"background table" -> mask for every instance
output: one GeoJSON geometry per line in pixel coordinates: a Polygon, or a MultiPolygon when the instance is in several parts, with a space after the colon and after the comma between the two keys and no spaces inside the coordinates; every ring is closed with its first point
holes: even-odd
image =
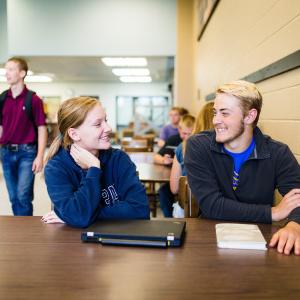
{"type": "Polygon", "coordinates": [[[170,178],[171,168],[166,166],[152,163],[136,163],[138,174],[140,181],[144,183],[144,184],[148,184],[147,195],[149,202],[151,212],[153,217],[157,217],[157,210],[158,194],[157,189],[159,188],[155,185],[157,184],[170,182],[170,178]]]}
{"type": "Polygon", "coordinates": [[[142,182],[162,183],[169,182],[170,178],[171,168],[163,165],[160,165],[152,163],[136,163],[136,165],[139,177],[142,182]]]}
{"type": "MultiPolygon", "coordinates": [[[[80,241],[81,230],[64,225],[48,225],[41,223],[39,217],[0,217],[0,299],[140,299],[247,299],[300,299],[300,257],[280,255],[273,249],[266,251],[218,249],[216,243],[214,221],[187,219],[187,232],[184,246],[180,248],[164,249],[129,247],[103,246],[99,244],[87,244],[80,241]]],[[[275,229],[270,225],[259,225],[267,241],[275,229]]]]}

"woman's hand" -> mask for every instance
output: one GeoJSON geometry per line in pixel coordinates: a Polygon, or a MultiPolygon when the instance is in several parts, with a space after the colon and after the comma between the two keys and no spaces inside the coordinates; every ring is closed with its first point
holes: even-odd
{"type": "Polygon", "coordinates": [[[53,210],[51,211],[42,217],[42,222],[49,224],[62,223],[66,223],[60,219],[53,210]]]}
{"type": "Polygon", "coordinates": [[[94,155],[88,151],[77,145],[73,144],[71,147],[70,153],[75,162],[83,169],[88,169],[91,167],[95,167],[100,168],[100,162],[98,158],[94,155]]]}

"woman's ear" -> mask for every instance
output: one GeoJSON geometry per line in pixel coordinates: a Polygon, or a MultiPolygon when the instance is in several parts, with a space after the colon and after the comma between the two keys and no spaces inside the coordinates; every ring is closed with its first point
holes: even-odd
{"type": "Polygon", "coordinates": [[[250,109],[247,114],[245,118],[244,117],[246,124],[250,125],[253,124],[256,119],[257,115],[257,110],[255,109],[250,109]]]}
{"type": "Polygon", "coordinates": [[[68,134],[70,138],[74,141],[79,141],[80,139],[80,137],[76,129],[74,128],[69,128],[67,131],[68,134]]]}

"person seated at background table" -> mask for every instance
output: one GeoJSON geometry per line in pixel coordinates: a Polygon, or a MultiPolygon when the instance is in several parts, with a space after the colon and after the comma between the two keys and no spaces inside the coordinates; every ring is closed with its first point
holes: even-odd
{"type": "Polygon", "coordinates": [[[153,159],[155,164],[157,164],[169,166],[172,164],[175,153],[175,150],[178,145],[183,141],[183,139],[190,136],[193,130],[194,126],[195,120],[194,116],[187,114],[182,117],[178,127],[179,131],[178,134],[173,135],[169,137],[163,147],[154,155],[153,159]]]}
{"type": "MultiPolygon", "coordinates": [[[[170,183],[165,183],[167,184],[162,184],[158,191],[160,203],[161,208],[165,217],[172,217],[172,205],[176,199],[170,189],[170,183]]],[[[193,131],[195,122],[195,118],[191,115],[188,114],[183,116],[179,124],[179,133],[178,138],[179,136],[178,142],[176,146],[178,146],[182,141],[186,141],[193,131]]],[[[158,154],[155,154],[154,159],[154,163],[161,164],[169,166],[172,164],[175,153],[175,149],[168,149],[168,145],[170,140],[175,136],[169,138],[167,142],[163,148],[159,150],[158,154]],[[169,150],[173,150],[171,154],[169,150]]]]}
{"type": "Polygon", "coordinates": [[[170,110],[169,114],[170,124],[166,125],[161,129],[160,136],[158,141],[158,145],[160,148],[164,146],[169,137],[178,134],[178,128],[180,120],[183,115],[188,114],[188,110],[178,107],[174,107],[170,110]]]}
{"type": "Polygon", "coordinates": [[[58,112],[58,126],[60,134],[51,145],[47,158],[48,162],[45,168],[45,178],[47,189],[55,209],[41,218],[46,223],[64,222],[74,227],[86,227],[98,219],[148,219],[150,212],[145,190],[136,173],[136,169],[127,154],[120,150],[111,148],[110,139],[111,129],[107,122],[105,111],[98,100],[88,97],[77,97],[63,102],[58,112]]]}
{"type": "Polygon", "coordinates": [[[187,114],[189,114],[189,111],[185,108],[183,107],[179,107],[179,113],[181,117],[182,117],[187,114]]]}
{"type": "Polygon", "coordinates": [[[294,156],[287,145],[276,141],[267,136],[263,135],[257,125],[262,105],[262,96],[254,84],[244,81],[234,81],[218,88],[216,94],[213,123],[215,132],[205,132],[191,137],[187,143],[185,158],[185,164],[188,180],[192,193],[199,202],[203,217],[231,221],[258,222],[269,223],[286,219],[286,225],[273,235],[269,245],[274,248],[277,244],[277,251],[289,255],[293,247],[295,254],[300,255],[300,167],[294,156]],[[277,187],[284,197],[278,205],[272,206],[274,202],[274,191],[277,187]]]}
{"type": "MultiPolygon", "coordinates": [[[[174,195],[178,194],[179,188],[179,180],[181,176],[186,176],[186,172],[184,164],[184,160],[186,145],[187,138],[182,140],[184,141],[175,149],[175,154],[172,166],[170,178],[170,190],[174,195]]],[[[192,135],[197,134],[205,130],[209,130],[213,129],[213,125],[212,121],[213,117],[213,110],[214,102],[207,102],[202,108],[198,114],[192,134],[192,135]]],[[[175,203],[178,209],[173,209],[173,217],[175,212],[175,217],[181,217],[183,213],[183,209],[178,206],[180,205],[175,203]],[[181,210],[181,215],[180,213],[181,210]]],[[[170,207],[175,206],[171,201],[168,206],[170,207]]]]}

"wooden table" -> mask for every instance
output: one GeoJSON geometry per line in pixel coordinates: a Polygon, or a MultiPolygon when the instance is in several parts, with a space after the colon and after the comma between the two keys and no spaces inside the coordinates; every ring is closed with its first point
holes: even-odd
{"type": "MultiPolygon", "coordinates": [[[[52,299],[85,299],[196,299],[300,299],[300,257],[280,255],[273,249],[266,251],[217,249],[214,226],[216,222],[196,219],[187,219],[187,231],[185,243],[181,248],[165,249],[105,246],[97,244],[87,244],[80,241],[81,230],[62,225],[48,225],[41,223],[39,217],[0,217],[0,299],[52,299]]],[[[259,225],[267,241],[275,228],[270,225],[259,225]]]]}
{"type": "Polygon", "coordinates": [[[170,180],[170,178],[171,168],[163,165],[160,165],[152,163],[136,163],[136,165],[140,180],[143,182],[163,183],[171,181],[170,180]]]}
{"type": "Polygon", "coordinates": [[[157,217],[157,203],[158,198],[157,187],[154,185],[157,183],[166,183],[170,181],[170,178],[171,168],[163,165],[160,165],[152,163],[136,163],[136,165],[140,181],[146,184],[148,183],[149,185],[149,190],[147,194],[149,200],[150,208],[153,217],[157,217]]]}

